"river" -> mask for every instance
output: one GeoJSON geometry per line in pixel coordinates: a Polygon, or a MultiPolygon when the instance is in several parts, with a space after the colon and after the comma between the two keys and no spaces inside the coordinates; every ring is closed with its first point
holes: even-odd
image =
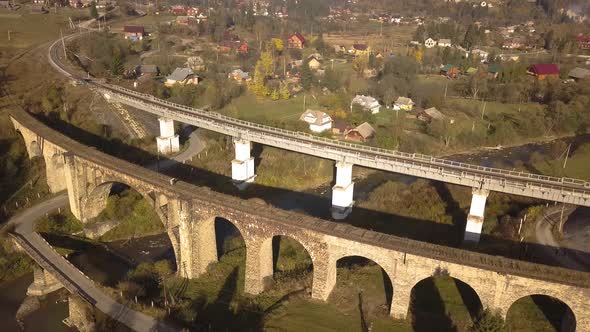
{"type": "MultiPolygon", "coordinates": [[[[68,259],[92,279],[110,286],[114,286],[125,277],[126,273],[136,264],[164,259],[173,260],[174,254],[166,234],[160,234],[142,238],[113,242],[105,246],[97,246],[89,250],[82,250],[72,255],[68,259]]],[[[528,162],[535,152],[547,155],[554,141],[547,143],[534,143],[497,150],[482,151],[474,154],[462,154],[446,157],[449,159],[489,166],[513,167],[516,161],[528,162]]],[[[329,218],[331,184],[327,184],[301,193],[289,192],[270,200],[269,203],[287,210],[298,210],[318,217],[329,218]]],[[[48,331],[57,332],[74,331],[63,324],[62,320],[67,317],[68,311],[67,301],[55,294],[50,294],[42,303],[41,308],[25,318],[25,331],[48,331]]],[[[32,280],[32,273],[10,282],[0,285],[0,318],[3,322],[2,332],[20,331],[14,316],[25,296],[26,290],[32,280]]],[[[390,173],[377,172],[361,175],[355,179],[355,199],[365,199],[371,191],[384,182],[392,180],[410,183],[416,178],[390,173]]],[[[590,142],[590,134],[560,140],[572,145],[573,151],[581,144],[590,142]]]]}

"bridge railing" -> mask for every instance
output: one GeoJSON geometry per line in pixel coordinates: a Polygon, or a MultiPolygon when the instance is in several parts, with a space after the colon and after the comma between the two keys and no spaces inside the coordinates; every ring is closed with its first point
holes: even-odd
{"type": "MultiPolygon", "coordinates": [[[[151,108],[156,104],[167,106],[186,112],[191,116],[200,118],[205,121],[215,121],[219,126],[232,127],[238,131],[247,130],[249,135],[256,134],[248,130],[263,131],[265,136],[272,135],[278,139],[287,140],[291,142],[293,138],[305,144],[319,144],[323,146],[327,145],[344,155],[349,155],[356,153],[355,157],[361,157],[360,153],[378,155],[387,159],[378,159],[383,162],[402,162],[407,163],[408,161],[431,165],[435,168],[442,167],[458,171],[467,171],[481,173],[476,177],[481,180],[493,180],[506,183],[514,183],[524,181],[534,181],[536,186],[543,182],[542,188],[579,194],[590,195],[585,189],[590,189],[590,182],[578,179],[548,176],[524,172],[482,166],[444,159],[417,153],[409,153],[393,150],[389,150],[320,137],[311,134],[263,125],[226,116],[216,112],[212,112],[175,103],[157,98],[153,95],[145,94],[119,86],[94,80],[89,83],[113,92],[119,92],[136,98],[135,102],[142,103],[151,108]],[[506,178],[512,178],[518,181],[506,181],[506,178]],[[145,103],[149,100],[152,104],[145,103]]],[[[53,44],[49,54],[51,62],[61,71],[73,77],[57,59],[57,47],[53,44]],[[51,59],[54,55],[56,59],[51,59]]]]}
{"type": "Polygon", "coordinates": [[[21,234],[17,233],[11,233],[16,242],[26,251],[28,255],[40,265],[44,269],[50,272],[53,276],[57,278],[62,285],[71,292],[77,294],[87,302],[94,306],[97,301],[73,281],[68,275],[64,273],[48,259],[25,237],[21,234]]]}
{"type": "MultiPolygon", "coordinates": [[[[480,172],[503,177],[510,177],[528,180],[540,181],[553,184],[555,188],[562,188],[563,184],[580,187],[579,189],[586,188],[590,189],[590,182],[578,179],[548,176],[525,172],[502,169],[482,166],[445,159],[417,153],[409,153],[393,150],[389,150],[325,138],[306,133],[277,128],[229,117],[215,112],[211,112],[159,99],[151,95],[145,94],[130,89],[110,84],[96,83],[103,87],[137,97],[139,103],[145,103],[145,100],[149,100],[155,103],[168,106],[188,112],[192,115],[202,117],[206,120],[216,120],[221,121],[223,126],[239,125],[236,129],[248,128],[262,130],[267,134],[276,134],[293,138],[299,139],[308,143],[318,143],[330,145],[336,148],[340,148],[340,152],[354,152],[352,150],[363,153],[379,154],[383,156],[399,158],[409,160],[457,169],[480,172]]],[[[145,106],[153,106],[148,104],[145,106]]]]}

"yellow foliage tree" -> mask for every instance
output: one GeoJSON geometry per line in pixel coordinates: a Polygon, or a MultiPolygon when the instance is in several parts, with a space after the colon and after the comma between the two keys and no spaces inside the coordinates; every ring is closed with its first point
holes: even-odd
{"type": "Polygon", "coordinates": [[[422,64],[423,60],[423,50],[420,48],[418,48],[415,52],[415,54],[414,54],[416,62],[422,64]]]}
{"type": "Polygon", "coordinates": [[[284,48],[283,40],[278,38],[272,38],[271,41],[271,43],[275,51],[276,50],[278,52],[282,52],[284,48]]]}

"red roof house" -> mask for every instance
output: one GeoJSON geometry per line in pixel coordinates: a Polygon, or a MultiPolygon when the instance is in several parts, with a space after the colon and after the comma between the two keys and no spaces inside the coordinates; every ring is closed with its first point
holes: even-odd
{"type": "Polygon", "coordinates": [[[538,80],[543,80],[547,78],[559,78],[560,73],[559,68],[556,64],[534,64],[529,67],[528,73],[536,76],[538,80]]]}
{"type": "Polygon", "coordinates": [[[142,40],[145,35],[145,31],[143,26],[124,26],[124,29],[125,39],[138,40],[142,40]]]}
{"type": "Polygon", "coordinates": [[[574,37],[575,39],[575,41],[579,49],[590,50],[590,38],[589,36],[585,36],[579,35],[574,37]]]}
{"type": "Polygon", "coordinates": [[[288,38],[288,47],[290,48],[303,49],[305,42],[305,38],[298,32],[296,33],[295,33],[288,38]]]}

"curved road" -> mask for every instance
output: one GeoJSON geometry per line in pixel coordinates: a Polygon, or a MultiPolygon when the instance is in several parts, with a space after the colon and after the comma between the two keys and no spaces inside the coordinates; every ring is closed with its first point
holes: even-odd
{"type": "MultiPolygon", "coordinates": [[[[581,271],[590,271],[590,263],[586,257],[581,257],[571,250],[561,250],[561,246],[554,237],[553,233],[553,229],[559,221],[561,214],[561,208],[546,214],[545,213],[536,221],[535,230],[535,235],[537,242],[543,246],[539,249],[544,257],[554,262],[559,266],[581,271]]],[[[571,212],[571,208],[568,212],[567,208],[564,212],[565,219],[571,212]]]]}

